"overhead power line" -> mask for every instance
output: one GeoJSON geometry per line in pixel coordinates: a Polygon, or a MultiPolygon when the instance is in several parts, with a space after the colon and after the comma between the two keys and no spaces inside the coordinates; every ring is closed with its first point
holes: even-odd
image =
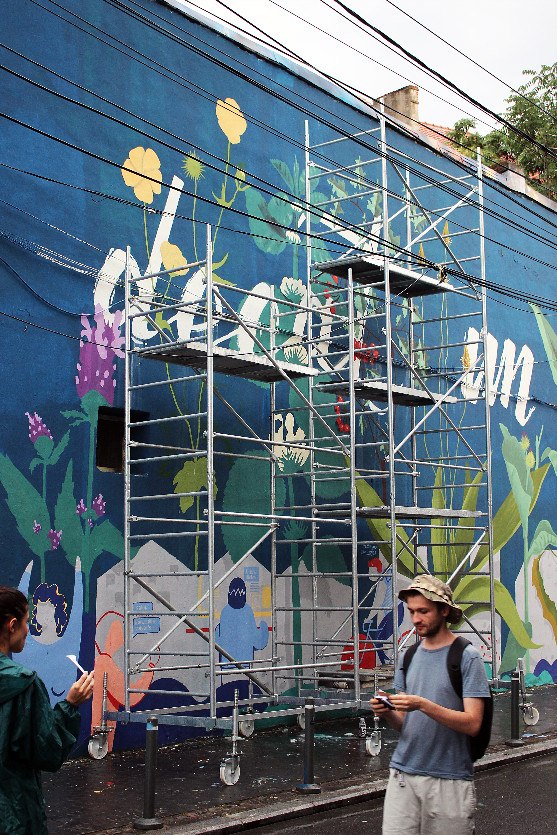
{"type": "MultiPolygon", "coordinates": [[[[103,1],[136,20],[147,25],[152,29],[178,43],[203,58],[210,61],[227,70],[248,83],[253,84],[266,93],[279,99],[285,103],[297,109],[305,115],[310,115],[327,126],[347,137],[350,136],[342,128],[305,107],[292,102],[291,98],[292,92],[290,88],[277,82],[273,78],[272,83],[286,90],[287,95],[283,95],[272,90],[266,85],[256,81],[244,72],[236,70],[229,65],[232,59],[243,68],[248,69],[246,64],[225,53],[192,34],[188,33],[191,38],[202,44],[202,48],[195,47],[182,37],[171,33],[165,28],[146,17],[144,13],[145,9],[141,6],[141,13],[134,12],[129,8],[129,4],[136,5],[132,0],[128,0],[128,4],[124,4],[119,0],[105,0],[103,1]],[[219,59],[207,53],[207,48],[211,48],[215,52],[221,54],[225,60],[219,59]]],[[[135,60],[135,55],[130,56],[129,50],[151,63],[146,66],[155,71],[160,71],[156,68],[163,69],[174,77],[174,81],[213,101],[213,95],[206,90],[185,79],[148,56],[144,55],[106,32],[53,0],[47,0],[53,5],[85,24],[92,29],[105,35],[125,47],[125,51],[121,50],[113,44],[98,38],[108,46],[135,60]],[[149,65],[154,63],[154,67],[149,65]]],[[[250,114],[250,121],[273,134],[280,136],[303,150],[303,145],[298,141],[270,126],[254,116],[250,114]]],[[[74,26],[93,38],[98,36],[60,15],[36,0],[28,0],[44,10],[58,17],[69,25],[74,26]]],[[[522,205],[516,200],[491,183],[491,188],[518,205],[522,205]]],[[[533,214],[551,226],[556,226],[546,218],[530,209],[530,214],[533,214]]],[[[150,9],[152,17],[162,20],[169,25],[174,25],[150,9]]],[[[314,107],[316,106],[314,101],[301,95],[297,94],[300,99],[314,107]]],[[[364,94],[358,91],[361,96],[361,100],[369,107],[371,102],[364,94]]],[[[250,70],[270,82],[271,78],[255,70],[250,70]]],[[[319,109],[336,119],[337,115],[322,107],[319,109]]],[[[452,162],[464,170],[469,171],[464,165],[453,159],[452,162]]],[[[348,125],[356,131],[362,128],[345,120],[348,125]]],[[[340,83],[340,86],[353,94],[354,89],[340,83]]],[[[321,73],[335,83],[339,83],[334,77],[321,73]]],[[[412,157],[417,164],[423,167],[424,163],[412,157]]],[[[397,126],[400,131],[405,132],[404,126],[397,126]]],[[[498,205],[491,198],[485,201],[498,205]]],[[[409,137],[416,139],[414,135],[408,132],[409,137]]],[[[363,147],[370,149],[369,145],[363,143],[363,147]]],[[[180,35],[184,34],[183,30],[179,28],[180,35]]],[[[138,63],[144,63],[141,59],[138,63]]],[[[524,223],[522,217],[520,223],[524,223]]]]}
{"type": "Polygon", "coordinates": [[[473,64],[488,75],[506,87],[515,94],[531,104],[546,115],[550,117],[553,121],[557,121],[549,111],[542,107],[539,103],[517,90],[498,76],[489,70],[466,53],[462,51],[409,13],[394,3],[393,0],[384,0],[390,5],[447,46],[473,64]]]}
{"type": "Polygon", "coordinates": [[[388,35],[376,27],[340,0],[331,0],[343,9],[348,15],[356,20],[366,28],[374,32],[390,44],[398,49],[403,55],[429,73],[433,75],[446,86],[470,103],[491,117],[515,134],[531,144],[548,156],[557,161],[557,153],[541,143],[535,138],[513,125],[506,119],[493,111],[463,90],[439,72],[435,70],[388,35]]]}

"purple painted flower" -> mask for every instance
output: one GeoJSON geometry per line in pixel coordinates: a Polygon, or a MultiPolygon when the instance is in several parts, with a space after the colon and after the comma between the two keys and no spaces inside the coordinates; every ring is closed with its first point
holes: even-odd
{"type": "Polygon", "coordinates": [[[88,510],[84,504],[83,499],[80,499],[80,501],[76,508],[76,513],[81,516],[88,510]]]}
{"type": "Polygon", "coordinates": [[[46,436],[51,440],[53,440],[53,436],[44,423],[41,418],[36,412],[32,415],[28,412],[26,412],[29,422],[29,437],[34,445],[40,436],[46,436]]]}
{"type": "Polygon", "coordinates": [[[93,500],[92,507],[99,518],[104,515],[105,511],[105,502],[101,493],[93,500]]]}
{"type": "Polygon", "coordinates": [[[51,529],[47,535],[51,542],[51,550],[56,550],[59,544],[62,534],[62,530],[58,531],[51,529]]]}
{"type": "Polygon", "coordinates": [[[106,320],[101,306],[96,304],[94,317],[95,325],[91,327],[86,316],[81,317],[82,326],[79,361],[77,365],[78,374],[75,379],[79,397],[83,398],[89,391],[94,390],[103,396],[109,405],[113,405],[116,381],[112,378],[116,368],[114,357],[123,357],[125,353],[121,350],[125,338],[119,334],[123,318],[123,311],[117,310],[112,322],[106,320]]]}
{"type": "Polygon", "coordinates": [[[38,520],[34,520],[33,530],[36,535],[42,530],[42,526],[36,521],[38,520]]]}

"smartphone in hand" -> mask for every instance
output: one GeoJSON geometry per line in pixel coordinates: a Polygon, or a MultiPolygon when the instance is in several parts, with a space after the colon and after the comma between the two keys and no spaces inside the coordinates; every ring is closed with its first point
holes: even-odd
{"type": "Polygon", "coordinates": [[[378,700],[388,707],[388,708],[393,710],[396,709],[394,705],[387,696],[377,694],[374,698],[378,700]]]}

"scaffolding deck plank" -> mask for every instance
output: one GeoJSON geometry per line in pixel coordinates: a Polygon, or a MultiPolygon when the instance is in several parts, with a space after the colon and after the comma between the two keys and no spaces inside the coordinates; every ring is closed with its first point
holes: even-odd
{"type": "MultiPolygon", "coordinates": [[[[220,346],[213,346],[213,372],[265,382],[277,382],[285,379],[277,368],[265,355],[247,354],[242,354],[220,346]]],[[[207,369],[207,343],[193,342],[182,342],[141,349],[135,353],[141,357],[203,370],[207,369]]],[[[317,369],[284,361],[277,361],[277,366],[284,371],[289,378],[313,377],[319,373],[317,369]]]]}
{"type": "MultiPolygon", "coordinates": [[[[381,289],[384,285],[384,255],[356,255],[322,263],[316,266],[323,272],[347,278],[349,269],[352,270],[353,281],[359,284],[374,286],[381,289]]],[[[401,265],[396,261],[389,259],[389,275],[390,289],[392,294],[410,298],[449,292],[454,290],[453,286],[447,281],[439,281],[438,278],[424,275],[401,265]]]]}
{"type": "MultiPolygon", "coordinates": [[[[442,399],[442,395],[432,394],[432,397],[426,392],[419,389],[393,384],[392,388],[393,402],[400,405],[411,406],[427,406],[442,399]]],[[[358,380],[354,383],[354,396],[375,402],[388,402],[388,389],[386,381],[370,379],[358,380]]],[[[350,392],[350,387],[348,381],[332,383],[327,383],[315,386],[321,390],[348,396],[350,392]]],[[[453,396],[443,398],[443,403],[449,404],[458,402],[457,398],[453,396]]]]}
{"type": "MultiPolygon", "coordinates": [[[[420,518],[424,519],[441,518],[451,519],[456,518],[467,518],[474,519],[487,515],[479,511],[469,511],[460,509],[442,508],[427,508],[412,506],[394,506],[395,516],[400,519],[407,518],[420,518]]],[[[391,513],[390,506],[381,505],[369,507],[356,507],[356,515],[361,518],[390,518],[391,513]]],[[[316,509],[315,515],[324,517],[349,518],[350,514],[350,508],[336,510],[328,509],[324,510],[316,509]]]]}

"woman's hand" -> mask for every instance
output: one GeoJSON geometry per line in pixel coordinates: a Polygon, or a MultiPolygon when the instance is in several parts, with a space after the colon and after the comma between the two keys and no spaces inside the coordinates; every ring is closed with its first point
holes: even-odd
{"type": "Polygon", "coordinates": [[[90,673],[82,675],[72,686],[67,694],[66,699],[69,703],[77,707],[92,697],[94,678],[94,673],[92,670],[90,673]]]}

